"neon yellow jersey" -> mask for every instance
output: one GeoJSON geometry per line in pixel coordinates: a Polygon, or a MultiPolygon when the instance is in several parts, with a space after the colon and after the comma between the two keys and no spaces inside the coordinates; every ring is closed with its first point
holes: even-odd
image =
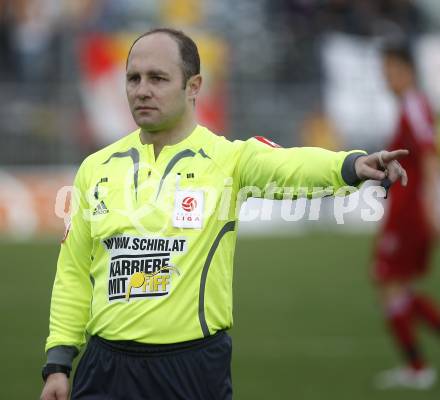
{"type": "Polygon", "coordinates": [[[232,326],[232,289],[234,252],[237,234],[237,217],[240,199],[249,196],[263,196],[268,184],[294,188],[307,187],[310,195],[314,187],[332,187],[336,189],[349,183],[342,178],[341,167],[350,153],[329,151],[317,148],[274,148],[254,138],[244,141],[230,141],[214,134],[199,125],[191,134],[177,145],[165,146],[156,160],[152,145],[142,145],[138,130],[85,159],[76,175],[70,232],[61,246],[52,296],[50,315],[50,331],[45,350],[62,345],[80,347],[85,343],[86,333],[112,340],[130,340],[146,343],[175,343],[204,337],[232,326]]]}

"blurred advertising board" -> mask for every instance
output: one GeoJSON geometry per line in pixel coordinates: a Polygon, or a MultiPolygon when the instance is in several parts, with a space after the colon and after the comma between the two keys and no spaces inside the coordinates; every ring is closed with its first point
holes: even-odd
{"type": "Polygon", "coordinates": [[[73,181],[75,168],[70,167],[58,168],[43,168],[6,170],[0,168],[0,236],[13,238],[19,240],[48,236],[58,236],[61,240],[65,225],[65,219],[67,215],[70,196],[69,188],[73,181]]]}

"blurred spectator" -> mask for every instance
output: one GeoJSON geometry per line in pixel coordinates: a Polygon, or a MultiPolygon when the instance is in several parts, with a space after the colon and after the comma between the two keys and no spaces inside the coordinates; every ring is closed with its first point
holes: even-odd
{"type": "Polygon", "coordinates": [[[105,1],[109,0],[78,0],[72,1],[66,0],[62,0],[63,6],[63,11],[64,19],[74,28],[80,30],[89,27],[93,27],[96,22],[99,18],[102,13],[101,11],[104,6],[105,1]]]}
{"type": "Polygon", "coordinates": [[[3,1],[2,10],[2,49],[5,53],[7,62],[3,67],[7,77],[23,82],[35,82],[47,80],[52,80],[58,76],[60,56],[60,49],[57,31],[57,23],[60,12],[60,3],[54,0],[18,0],[14,1],[3,1]]]}
{"type": "Polygon", "coordinates": [[[7,81],[11,79],[11,76],[14,70],[13,67],[14,63],[13,56],[14,56],[11,41],[11,28],[12,22],[9,15],[8,0],[0,0],[0,80],[7,81]]]}
{"type": "Polygon", "coordinates": [[[376,18],[377,12],[377,1],[347,0],[329,0],[319,7],[316,17],[315,25],[319,32],[338,31],[352,34],[365,35],[371,34],[371,28],[372,20],[376,18]]]}
{"type": "MultiPolygon", "coordinates": [[[[383,18],[397,25],[401,31],[407,35],[411,36],[426,30],[427,25],[420,10],[412,0],[381,0],[379,3],[379,10],[383,18]]],[[[387,32],[378,32],[382,34],[387,32]]]]}

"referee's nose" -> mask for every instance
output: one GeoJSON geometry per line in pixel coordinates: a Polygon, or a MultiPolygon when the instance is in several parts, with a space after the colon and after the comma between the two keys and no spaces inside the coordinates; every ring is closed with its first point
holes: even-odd
{"type": "Polygon", "coordinates": [[[148,81],[149,80],[143,77],[142,77],[137,88],[136,89],[136,96],[140,99],[152,98],[153,97],[153,93],[152,86],[148,81]]]}

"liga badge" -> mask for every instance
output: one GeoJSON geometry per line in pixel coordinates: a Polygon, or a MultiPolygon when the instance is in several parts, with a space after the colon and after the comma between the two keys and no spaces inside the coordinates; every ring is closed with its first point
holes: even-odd
{"type": "Polygon", "coordinates": [[[173,217],[173,226],[177,228],[202,228],[204,204],[204,192],[201,190],[176,190],[173,217]]]}

